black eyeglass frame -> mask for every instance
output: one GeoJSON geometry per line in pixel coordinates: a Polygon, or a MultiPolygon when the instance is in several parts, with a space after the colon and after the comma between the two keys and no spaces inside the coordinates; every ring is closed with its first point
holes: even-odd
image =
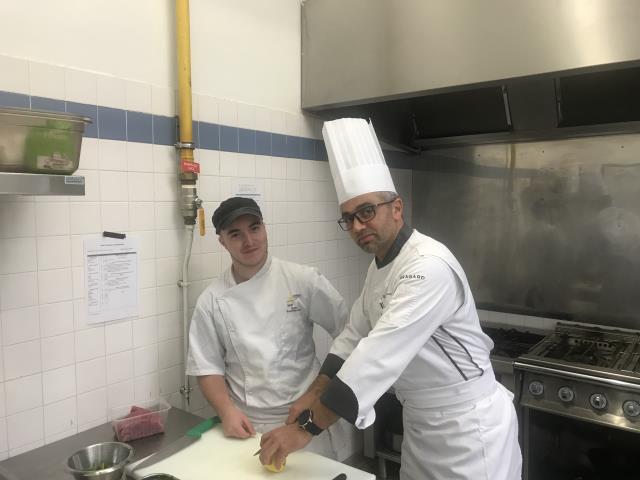
{"type": "Polygon", "coordinates": [[[368,222],[374,219],[377,213],[377,207],[385,205],[390,204],[400,197],[396,197],[391,200],[371,205],[365,205],[361,207],[352,213],[345,215],[336,221],[343,231],[348,231],[353,228],[354,218],[357,218],[359,222],[363,224],[368,222]],[[359,215],[362,211],[369,208],[373,208],[373,213],[371,217],[366,219],[362,219],[359,215]]]}

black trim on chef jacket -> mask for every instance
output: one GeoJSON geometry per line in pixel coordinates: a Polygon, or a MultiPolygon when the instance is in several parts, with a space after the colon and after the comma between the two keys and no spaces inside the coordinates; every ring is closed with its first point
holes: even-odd
{"type": "Polygon", "coordinates": [[[342,358],[334,354],[329,353],[325,359],[321,367],[319,374],[324,374],[330,378],[334,378],[336,374],[340,369],[345,361],[342,358]]]}
{"type": "MultiPolygon", "coordinates": [[[[470,353],[466,347],[462,343],[462,342],[445,329],[442,325],[437,328],[441,330],[457,343],[462,348],[469,358],[470,362],[478,369],[480,373],[478,376],[482,376],[484,374],[484,370],[474,361],[470,353]]],[[[439,342],[434,333],[432,337],[434,341],[440,348],[447,357],[452,364],[458,371],[465,381],[469,380],[468,376],[466,375],[460,367],[446,350],[443,345],[439,342]]]]}
{"type": "Polygon", "coordinates": [[[377,256],[375,259],[376,265],[378,269],[382,268],[392,262],[397,256],[402,248],[409,238],[413,232],[412,228],[406,224],[400,229],[392,245],[382,261],[378,261],[377,256]]]}
{"type": "Polygon", "coordinates": [[[352,424],[356,422],[359,409],[359,404],[356,396],[349,386],[336,376],[332,380],[327,388],[321,397],[321,403],[332,411],[352,424]]]}

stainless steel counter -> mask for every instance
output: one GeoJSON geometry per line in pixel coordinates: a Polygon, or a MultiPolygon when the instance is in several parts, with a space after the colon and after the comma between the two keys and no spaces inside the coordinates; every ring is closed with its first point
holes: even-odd
{"type": "MultiPolygon", "coordinates": [[[[81,448],[96,443],[116,440],[110,422],[91,429],[8,459],[0,463],[0,472],[7,472],[17,480],[69,480],[73,477],[65,471],[63,464],[68,457],[81,448]]],[[[202,422],[202,418],[173,407],[168,414],[164,434],[157,435],[129,442],[134,449],[134,461],[157,451],[185,434],[187,430],[202,422]]]]}

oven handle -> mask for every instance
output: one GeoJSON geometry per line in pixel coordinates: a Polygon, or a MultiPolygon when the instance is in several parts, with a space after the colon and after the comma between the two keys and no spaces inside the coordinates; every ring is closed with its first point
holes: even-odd
{"type": "Polygon", "coordinates": [[[560,370],[552,368],[534,365],[526,365],[515,362],[514,365],[514,370],[520,370],[531,371],[539,373],[545,373],[551,375],[562,377],[567,377],[580,380],[585,380],[601,384],[615,386],[624,388],[638,392],[640,392],[640,385],[629,382],[608,378],[604,378],[565,370],[560,370]]]}

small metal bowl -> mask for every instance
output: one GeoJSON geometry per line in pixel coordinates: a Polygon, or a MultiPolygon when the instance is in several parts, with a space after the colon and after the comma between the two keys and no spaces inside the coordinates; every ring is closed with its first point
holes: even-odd
{"type": "Polygon", "coordinates": [[[76,452],[67,459],[65,466],[68,472],[71,473],[76,480],[121,480],[123,476],[126,464],[131,460],[134,454],[133,448],[126,443],[118,442],[105,442],[88,446],[76,452]]]}
{"type": "Polygon", "coordinates": [[[153,473],[155,474],[150,474],[143,477],[139,480],[179,480],[178,478],[173,476],[169,474],[159,473],[153,473]]]}

